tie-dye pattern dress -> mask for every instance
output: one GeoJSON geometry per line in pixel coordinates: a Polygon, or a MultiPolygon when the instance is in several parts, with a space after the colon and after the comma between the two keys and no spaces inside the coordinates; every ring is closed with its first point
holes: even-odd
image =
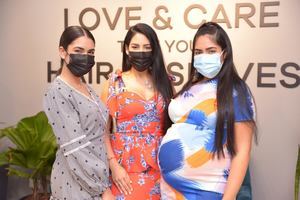
{"type": "Polygon", "coordinates": [[[122,78],[122,74],[119,70],[110,77],[109,93],[107,103],[107,105],[111,116],[116,119],[116,130],[111,136],[111,142],[114,153],[117,159],[127,172],[132,182],[133,192],[129,195],[125,195],[120,193],[115,184],[112,184],[112,191],[117,200],[156,200],[160,199],[160,190],[159,185],[160,177],[160,173],[157,161],[157,155],[158,147],[162,138],[163,133],[163,129],[162,125],[163,121],[163,113],[165,104],[162,95],[154,95],[151,99],[147,100],[142,97],[138,94],[134,92],[128,91],[122,78]]]}
{"type": "MultiPolygon", "coordinates": [[[[160,145],[158,156],[162,176],[161,187],[162,200],[217,200],[222,199],[230,169],[231,157],[225,146],[226,138],[223,142],[224,146],[224,153],[225,157],[221,159],[213,158],[212,155],[214,143],[217,111],[216,97],[217,79],[212,79],[208,81],[194,85],[190,89],[171,101],[168,108],[170,117],[174,124],[169,128],[160,145]]],[[[251,96],[247,94],[247,107],[243,110],[238,100],[238,95],[235,91],[233,95],[235,118],[235,122],[251,120],[254,114],[253,103],[251,96]]]]}

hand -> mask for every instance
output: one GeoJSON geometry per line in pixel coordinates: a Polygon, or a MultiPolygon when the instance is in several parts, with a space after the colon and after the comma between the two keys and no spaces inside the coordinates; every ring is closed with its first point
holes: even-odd
{"type": "Polygon", "coordinates": [[[123,193],[126,195],[131,193],[133,189],[131,184],[132,182],[129,177],[128,173],[126,171],[121,165],[116,162],[115,166],[111,169],[112,173],[112,177],[113,181],[121,193],[123,193]]]}
{"type": "Polygon", "coordinates": [[[115,198],[112,193],[110,189],[108,188],[102,195],[102,199],[105,200],[115,200],[115,198]]]}

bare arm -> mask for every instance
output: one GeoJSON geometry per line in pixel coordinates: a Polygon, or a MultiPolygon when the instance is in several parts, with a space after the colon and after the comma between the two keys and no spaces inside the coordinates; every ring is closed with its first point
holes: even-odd
{"type": "MultiPolygon", "coordinates": [[[[110,138],[111,121],[111,117],[110,115],[107,124],[107,128],[105,136],[105,142],[107,150],[107,154],[109,161],[109,166],[111,169],[111,162],[115,156],[111,145],[110,138]]],[[[105,106],[106,105],[107,105],[108,92],[109,86],[109,80],[104,83],[104,84],[101,96],[101,99],[105,106]]],[[[115,158],[114,160],[116,160],[115,158]]]]}
{"type": "Polygon", "coordinates": [[[253,132],[253,124],[250,122],[236,122],[235,125],[235,142],[236,154],[232,159],[232,161],[230,171],[226,188],[223,196],[223,200],[234,200],[240,188],[247,170],[248,164],[249,162],[251,149],[253,132]]]}
{"type": "MultiPolygon", "coordinates": [[[[105,143],[107,150],[108,159],[109,163],[109,168],[111,169],[112,173],[112,178],[114,182],[118,188],[120,192],[127,194],[130,194],[133,189],[131,185],[131,181],[128,174],[124,168],[119,164],[115,156],[111,143],[110,138],[110,134],[112,117],[110,116],[108,121],[107,124],[107,128],[105,136],[105,143]]],[[[108,93],[109,87],[109,79],[104,85],[102,94],[101,95],[101,99],[106,106],[107,104],[108,93]]]]}

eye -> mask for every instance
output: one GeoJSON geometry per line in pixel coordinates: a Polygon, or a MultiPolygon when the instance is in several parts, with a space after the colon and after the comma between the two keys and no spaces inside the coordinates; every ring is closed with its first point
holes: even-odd
{"type": "Polygon", "coordinates": [[[210,50],[209,49],[208,54],[215,54],[216,52],[216,50],[210,50]]]}
{"type": "Polygon", "coordinates": [[[198,50],[195,50],[194,55],[197,55],[202,54],[202,51],[198,50]]]}
{"type": "Polygon", "coordinates": [[[130,48],[135,50],[139,49],[139,45],[133,44],[130,46],[130,48]]]}
{"type": "Polygon", "coordinates": [[[80,54],[84,53],[84,49],[80,48],[76,47],[78,48],[74,48],[73,52],[79,54],[80,54]]]}
{"type": "Polygon", "coordinates": [[[95,51],[93,50],[89,51],[88,52],[89,55],[94,55],[95,53],[95,51]]]}
{"type": "Polygon", "coordinates": [[[144,49],[148,51],[151,51],[152,49],[151,45],[149,44],[145,45],[144,44],[144,49]]]}
{"type": "Polygon", "coordinates": [[[75,49],[74,52],[77,53],[81,53],[81,50],[77,49],[75,49]]]}

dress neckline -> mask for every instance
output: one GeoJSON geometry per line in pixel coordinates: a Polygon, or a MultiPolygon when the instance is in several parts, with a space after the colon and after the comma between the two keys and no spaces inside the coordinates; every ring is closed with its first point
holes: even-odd
{"type": "Polygon", "coordinates": [[[155,93],[149,98],[148,99],[144,97],[144,96],[137,92],[136,91],[128,90],[126,86],[122,76],[122,72],[117,72],[116,75],[117,73],[117,77],[120,82],[121,80],[121,85],[118,86],[121,87],[123,92],[126,92],[134,95],[138,97],[140,97],[138,98],[145,102],[149,102],[152,101],[157,98],[157,92],[153,92],[155,93]]]}
{"type": "Polygon", "coordinates": [[[91,98],[86,95],[75,88],[71,85],[65,80],[60,76],[58,76],[57,79],[58,79],[62,82],[67,86],[73,90],[80,95],[92,102],[96,104],[97,105],[98,105],[94,96],[93,95],[91,88],[89,88],[89,87],[86,83],[85,85],[91,97],[91,98]]]}

